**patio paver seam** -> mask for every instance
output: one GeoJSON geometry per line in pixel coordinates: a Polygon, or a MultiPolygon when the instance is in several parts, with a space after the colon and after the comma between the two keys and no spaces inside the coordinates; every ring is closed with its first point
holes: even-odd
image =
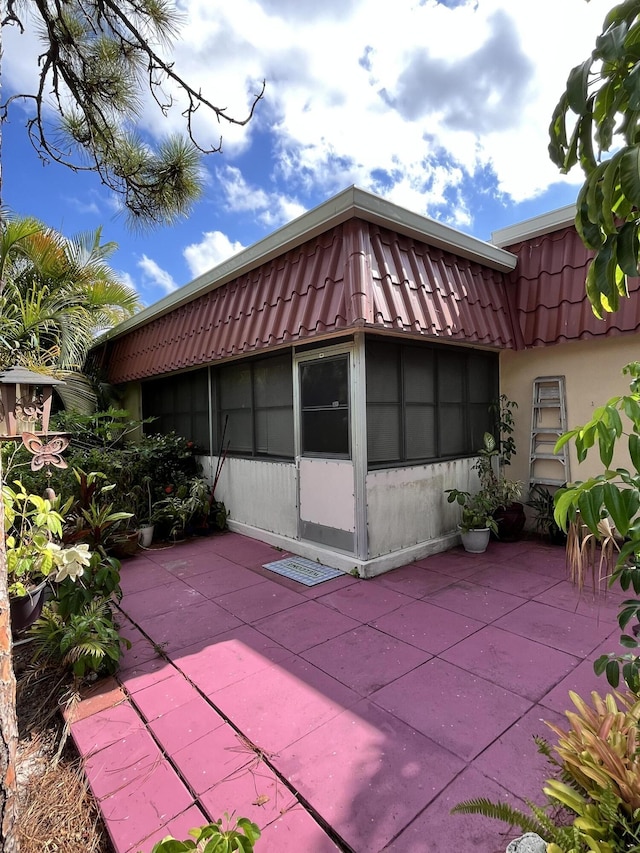
{"type": "MultiPolygon", "coordinates": [[[[239,739],[245,742],[259,761],[264,763],[305,810],[322,828],[343,853],[357,853],[348,844],[311,804],[291,783],[269,758],[270,753],[263,750],[242,732],[224,712],[172,661],[167,657],[168,661],[188,684],[197,692],[204,701],[214,709],[239,739]]],[[[193,798],[193,804],[197,805],[210,820],[217,820],[221,815],[211,815],[201,801],[201,797],[219,784],[232,778],[237,771],[233,771],[215,783],[199,796],[161,743],[133,697],[124,683],[120,682],[122,688],[125,692],[125,700],[140,718],[147,731],[159,748],[175,774],[193,798]]],[[[277,817],[268,823],[276,822],[277,817]]]]}

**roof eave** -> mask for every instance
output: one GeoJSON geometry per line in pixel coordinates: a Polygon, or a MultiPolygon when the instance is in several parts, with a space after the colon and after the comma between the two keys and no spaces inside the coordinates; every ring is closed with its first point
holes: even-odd
{"type": "Polygon", "coordinates": [[[491,239],[493,244],[499,247],[511,246],[522,241],[555,231],[573,224],[575,220],[576,210],[575,205],[569,205],[492,232],[491,239]]]}
{"type": "Polygon", "coordinates": [[[485,242],[424,216],[414,213],[359,188],[352,186],[304,214],[128,319],[103,335],[96,344],[120,337],[189,302],[208,291],[215,289],[307,241],[352,218],[360,218],[383,227],[392,228],[400,233],[496,270],[507,272],[513,270],[517,261],[516,256],[493,244],[485,242]]]}

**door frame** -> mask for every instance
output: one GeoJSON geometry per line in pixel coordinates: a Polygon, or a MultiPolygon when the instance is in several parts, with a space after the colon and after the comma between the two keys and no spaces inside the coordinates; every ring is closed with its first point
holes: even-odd
{"type": "MultiPolygon", "coordinates": [[[[300,374],[300,365],[306,362],[347,354],[349,371],[349,411],[350,459],[336,460],[351,464],[353,471],[354,495],[354,521],[353,550],[349,549],[349,553],[360,559],[367,559],[366,510],[365,504],[366,486],[366,404],[364,362],[364,334],[355,334],[353,341],[334,345],[328,340],[326,346],[298,351],[294,348],[293,359],[294,448],[295,452],[298,534],[301,540],[302,520],[300,514],[300,466],[302,458],[302,440],[300,374]]],[[[329,457],[310,455],[303,458],[332,459],[329,457]]]]}

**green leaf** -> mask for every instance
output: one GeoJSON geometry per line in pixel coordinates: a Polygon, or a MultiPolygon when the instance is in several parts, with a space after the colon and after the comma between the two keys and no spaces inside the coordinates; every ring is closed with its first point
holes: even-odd
{"type": "Polygon", "coordinates": [[[609,234],[617,233],[617,229],[614,217],[614,211],[616,204],[616,199],[620,192],[621,187],[619,179],[620,163],[622,156],[622,152],[617,152],[607,163],[603,173],[601,186],[602,190],[602,201],[601,218],[604,229],[609,234]]]}
{"type": "Polygon", "coordinates": [[[593,533],[597,533],[597,526],[600,519],[600,508],[601,504],[594,499],[594,494],[590,491],[583,491],[579,496],[578,501],[578,505],[583,521],[593,533]]]}
{"type": "Polygon", "coordinates": [[[640,206],[640,146],[635,145],[624,150],[621,158],[620,171],[620,179],[622,190],[624,194],[634,207],[640,206]]]}
{"type": "Polygon", "coordinates": [[[593,60],[590,58],[574,68],[570,72],[567,81],[566,90],[568,106],[577,114],[580,115],[584,112],[587,104],[588,90],[588,80],[593,60]]]}
{"type": "Polygon", "coordinates": [[[607,665],[609,661],[609,655],[601,655],[593,664],[594,671],[596,675],[601,676],[605,671],[607,665]]]}
{"type": "Polygon", "coordinates": [[[624,223],[618,234],[616,251],[617,255],[617,261],[620,267],[626,275],[633,277],[638,276],[638,254],[639,250],[638,229],[636,222],[632,221],[624,223]]]}
{"type": "Polygon", "coordinates": [[[625,501],[624,495],[614,484],[608,483],[604,487],[604,503],[617,529],[621,536],[626,536],[631,520],[628,516],[628,507],[625,501]]]}
{"type": "Polygon", "coordinates": [[[619,638],[620,645],[621,645],[627,648],[636,648],[640,645],[635,637],[624,634],[619,638]]]}
{"type": "Polygon", "coordinates": [[[628,31],[628,24],[623,20],[616,23],[612,23],[596,40],[596,47],[594,51],[594,58],[600,58],[606,62],[615,63],[622,58],[624,52],[625,42],[628,31]]]}
{"type": "MultiPolygon", "coordinates": [[[[600,321],[603,317],[602,295],[597,282],[596,275],[597,270],[595,264],[595,259],[590,264],[588,270],[585,284],[586,292],[594,314],[600,321]]],[[[583,461],[582,460],[579,453],[579,461],[583,461]]]]}
{"type": "Polygon", "coordinates": [[[623,82],[624,89],[628,95],[628,105],[631,110],[640,110],[640,64],[636,64],[634,68],[630,72],[623,82]]]}
{"type": "Polygon", "coordinates": [[[619,672],[619,667],[618,662],[614,660],[610,660],[607,664],[605,669],[606,675],[607,680],[610,685],[615,688],[618,686],[620,677],[619,672]]]}

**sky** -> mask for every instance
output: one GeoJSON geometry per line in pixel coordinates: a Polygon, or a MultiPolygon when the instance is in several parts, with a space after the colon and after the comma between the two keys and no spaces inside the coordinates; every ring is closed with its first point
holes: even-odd
{"type": "MultiPolygon", "coordinates": [[[[589,56],[612,0],[393,0],[177,0],[183,21],[171,58],[181,75],[236,117],[244,117],[254,94],[266,80],[265,95],[247,127],[218,124],[200,110],[198,131],[203,144],[223,138],[222,151],[203,160],[204,193],[186,220],[145,232],[130,232],[117,200],[94,176],[39,162],[25,131],[26,108],[15,101],[2,128],[2,204],[17,214],[34,216],[68,236],[102,227],[103,240],[119,245],[109,262],[123,280],[134,286],[147,306],[352,184],[487,241],[496,230],[575,202],[581,173],[562,177],[547,156],[548,124],[571,68],[589,56]]],[[[15,92],[32,91],[37,71],[38,43],[32,30],[3,27],[3,99],[15,92]]],[[[179,108],[164,117],[152,102],[142,103],[138,130],[154,141],[184,127],[179,108]]]]}

